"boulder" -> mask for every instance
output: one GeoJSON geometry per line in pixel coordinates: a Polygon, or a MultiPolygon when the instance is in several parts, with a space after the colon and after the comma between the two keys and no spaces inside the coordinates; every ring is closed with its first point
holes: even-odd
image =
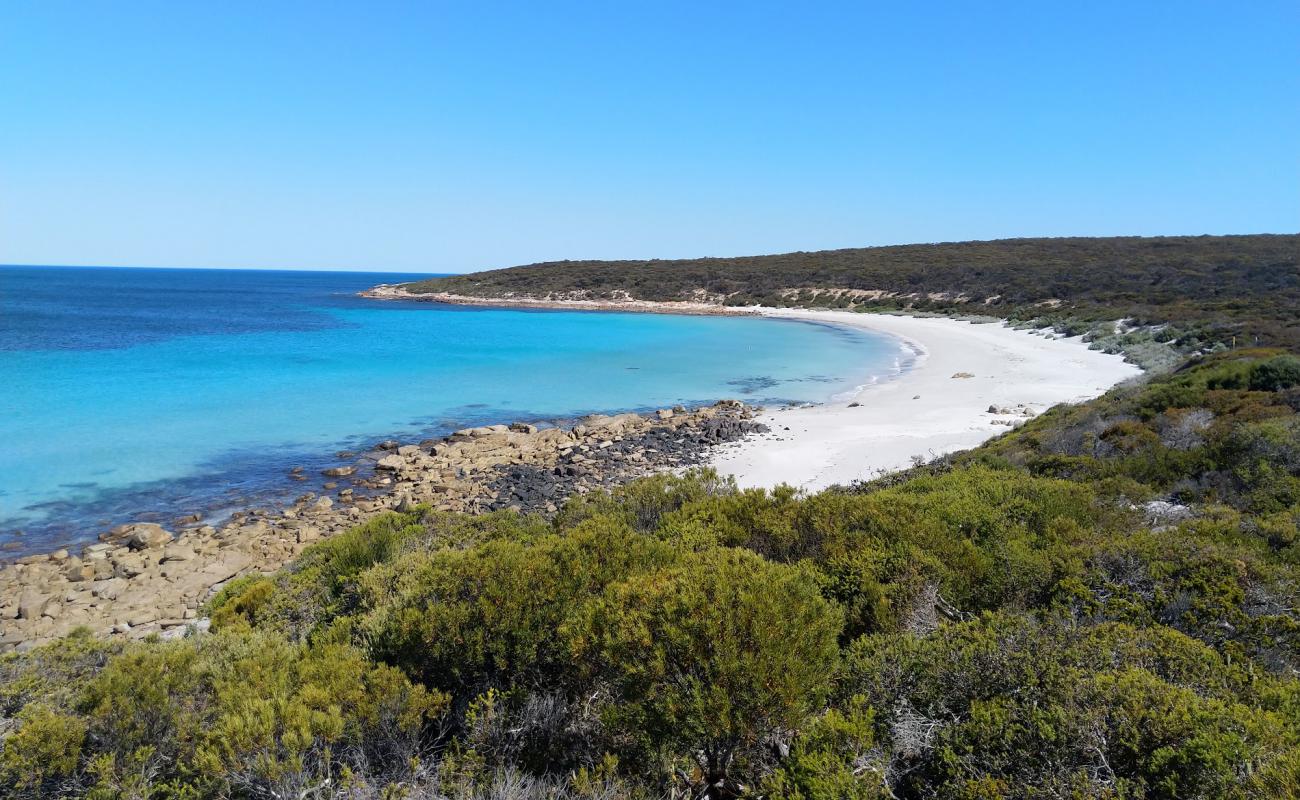
{"type": "Polygon", "coordinates": [[[116,529],[121,531],[120,540],[133,550],[139,550],[161,548],[176,537],[156,523],[137,523],[116,529]]]}
{"type": "Polygon", "coordinates": [[[146,565],[143,558],[139,556],[130,556],[116,559],[113,564],[115,577],[126,578],[133,578],[143,573],[146,569],[146,565]]]}
{"type": "Polygon", "coordinates": [[[389,455],[383,457],[378,460],[375,467],[377,470],[394,471],[402,469],[405,465],[405,460],[401,457],[397,455],[389,455]]]}
{"type": "Polygon", "coordinates": [[[50,601],[49,597],[30,587],[23,590],[19,597],[17,608],[19,619],[30,620],[35,620],[41,617],[50,601]]]}
{"type": "Polygon", "coordinates": [[[80,582],[93,579],[95,575],[95,567],[91,564],[85,563],[79,558],[75,557],[71,557],[65,565],[64,575],[70,582],[80,582]]]}
{"type": "Polygon", "coordinates": [[[355,473],[356,469],[354,466],[345,466],[341,467],[335,467],[326,469],[322,471],[322,474],[328,477],[346,477],[355,473]]]}
{"type": "Polygon", "coordinates": [[[90,561],[103,560],[107,558],[109,552],[113,549],[111,545],[104,543],[98,543],[87,546],[83,551],[83,559],[90,561]]]}
{"type": "Polygon", "coordinates": [[[192,560],[196,554],[191,548],[180,544],[173,544],[168,546],[164,549],[161,561],[165,563],[170,562],[192,560]]]}

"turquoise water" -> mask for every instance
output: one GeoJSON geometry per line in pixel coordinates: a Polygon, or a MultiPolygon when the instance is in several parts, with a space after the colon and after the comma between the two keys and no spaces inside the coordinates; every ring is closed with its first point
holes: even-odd
{"type": "Polygon", "coordinates": [[[131,519],[167,519],[251,502],[272,503],[314,487],[288,480],[287,470],[303,465],[311,475],[337,462],[335,450],[361,448],[385,438],[421,439],[471,423],[568,418],[587,413],[709,402],[726,396],[752,401],[820,401],[898,367],[900,353],[892,339],[827,326],[752,318],[504,310],[362,300],[353,293],[375,283],[410,278],[401,275],[254,271],[0,268],[0,546],[27,551],[91,538],[107,526],[131,519]]]}

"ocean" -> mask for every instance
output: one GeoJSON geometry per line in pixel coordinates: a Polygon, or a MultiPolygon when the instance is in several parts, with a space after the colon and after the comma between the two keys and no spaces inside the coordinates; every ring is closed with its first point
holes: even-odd
{"type": "Polygon", "coordinates": [[[559,421],[585,414],[706,403],[729,396],[750,402],[820,402],[898,369],[903,352],[892,338],[830,326],[760,318],[493,309],[365,300],[354,295],[363,288],[425,276],[360,272],[29,267],[0,267],[0,553],[15,555],[89,541],[114,524],[142,520],[168,522],[186,513],[214,516],[238,507],[275,505],[319,488],[319,469],[340,464],[336,451],[363,449],[382,439],[420,440],[470,425],[515,421],[559,421]],[[292,468],[301,466],[306,483],[290,479],[292,468]]]}

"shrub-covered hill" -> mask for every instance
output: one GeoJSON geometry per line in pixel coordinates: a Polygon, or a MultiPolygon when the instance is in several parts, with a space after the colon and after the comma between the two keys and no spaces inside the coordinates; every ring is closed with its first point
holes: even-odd
{"type": "Polygon", "coordinates": [[[236,581],[211,602],[212,630],[179,641],[124,644],[80,636],[0,660],[0,793],[13,798],[611,798],[620,797],[915,798],[1275,798],[1300,796],[1300,359],[1273,350],[1208,357],[1175,373],[1077,407],[1058,409],[975,451],[891,479],[804,496],[739,490],[707,473],[645,479],[610,493],[572,499],[553,521],[502,512],[474,518],[420,510],[390,515],[312,547],[288,570],[236,581]]]}
{"type": "Polygon", "coordinates": [[[709,296],[731,305],[756,304],[972,311],[1028,320],[1047,314],[1088,321],[1124,318],[1216,329],[1224,341],[1238,335],[1244,342],[1300,346],[1300,328],[1294,310],[1300,306],[1300,235],[1282,235],[1018,239],[866,248],[747,257],[633,261],[562,261],[493,270],[407,284],[410,292],[443,292],[482,297],[556,297],[577,294],[594,298],[625,296],[647,300],[683,300],[709,296]]]}

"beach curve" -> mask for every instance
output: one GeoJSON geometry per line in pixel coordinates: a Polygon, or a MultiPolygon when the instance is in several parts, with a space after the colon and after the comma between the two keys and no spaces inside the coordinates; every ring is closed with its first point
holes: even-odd
{"type": "Polygon", "coordinates": [[[900,338],[916,355],[914,362],[894,376],[886,376],[821,405],[770,410],[755,419],[771,428],[770,434],[751,437],[718,450],[709,464],[744,487],[772,488],[783,483],[807,491],[869,479],[959,450],[969,449],[1058,404],[1080,402],[1101,394],[1142,371],[1119,356],[1089,349],[1080,337],[1066,338],[1012,328],[1004,322],[970,322],[956,319],[824,310],[756,308],[751,311],[767,316],[845,326],[900,338]]]}

